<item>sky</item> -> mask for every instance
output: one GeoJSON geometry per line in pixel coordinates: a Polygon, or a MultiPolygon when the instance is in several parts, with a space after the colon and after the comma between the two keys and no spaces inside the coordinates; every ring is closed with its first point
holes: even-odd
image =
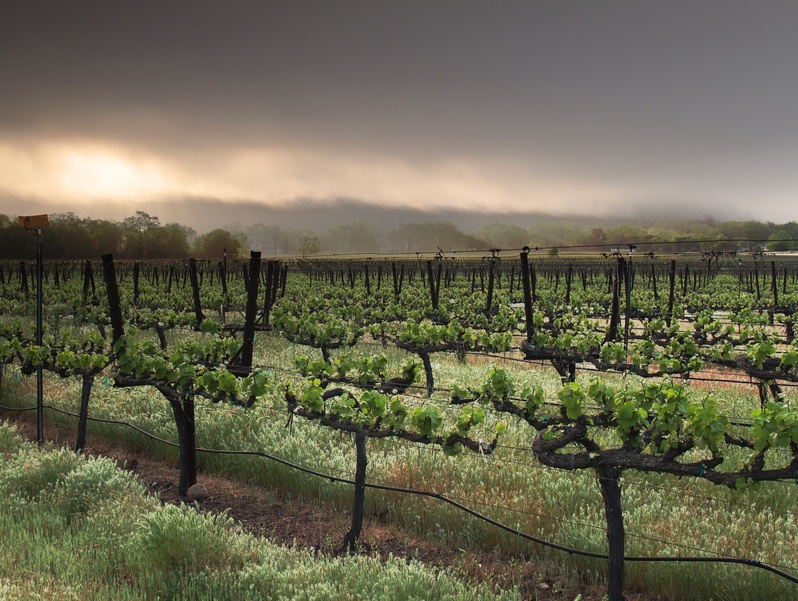
{"type": "Polygon", "coordinates": [[[635,217],[652,215],[784,222],[798,219],[798,34],[798,3],[791,1],[686,0],[652,1],[430,1],[264,0],[256,2],[71,0],[67,2],[6,0],[0,21],[0,213],[11,215],[73,211],[83,217],[120,219],[140,210],[202,229],[283,213],[312,217],[313,211],[342,212],[356,220],[361,208],[437,217],[455,213],[505,215],[510,221],[520,214],[635,217]]]}

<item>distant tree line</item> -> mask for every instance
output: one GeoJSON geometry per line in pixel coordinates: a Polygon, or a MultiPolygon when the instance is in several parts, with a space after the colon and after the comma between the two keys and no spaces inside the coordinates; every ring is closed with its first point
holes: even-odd
{"type": "MultiPolygon", "coordinates": [[[[611,252],[616,249],[625,250],[627,244],[637,244],[639,252],[781,251],[798,249],[798,222],[779,224],[769,222],[660,219],[644,225],[629,224],[581,226],[568,220],[541,220],[526,228],[514,223],[492,222],[470,233],[464,232],[449,221],[402,223],[385,232],[367,222],[336,225],[322,232],[261,224],[221,228],[199,235],[191,228],[177,223],[162,224],[158,217],[139,211],[119,222],[79,217],[73,213],[50,214],[50,223],[45,233],[47,259],[95,259],[110,252],[120,259],[169,259],[198,258],[221,259],[225,250],[229,258],[241,257],[251,249],[260,251],[266,256],[311,256],[321,254],[401,253],[498,249],[518,249],[528,246],[555,253],[565,251],[611,252]]],[[[36,249],[31,234],[18,226],[16,217],[0,215],[0,259],[33,258],[36,249]]]]}
{"type": "MultiPolygon", "coordinates": [[[[112,253],[118,259],[180,259],[192,257],[221,258],[225,249],[231,257],[239,256],[245,251],[247,242],[244,236],[220,228],[199,236],[192,228],[175,223],[161,224],[159,218],[138,210],[134,215],[119,222],[78,217],[73,213],[57,213],[49,216],[49,226],[43,230],[47,259],[96,259],[105,254],[112,253]]],[[[32,234],[19,227],[16,217],[0,215],[0,259],[30,258],[36,254],[32,234]]]]}

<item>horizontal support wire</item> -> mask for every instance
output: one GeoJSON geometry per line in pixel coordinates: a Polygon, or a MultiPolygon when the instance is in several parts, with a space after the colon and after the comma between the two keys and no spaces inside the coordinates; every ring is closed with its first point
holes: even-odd
{"type": "MultiPolygon", "coordinates": [[[[527,246],[516,248],[448,249],[440,249],[421,251],[331,253],[313,255],[312,259],[296,255],[288,255],[280,258],[302,262],[318,259],[326,260],[353,259],[367,260],[372,259],[386,260],[397,257],[415,257],[419,259],[434,258],[446,258],[446,255],[466,255],[473,256],[480,255],[499,258],[500,253],[512,253],[517,254],[524,251],[579,250],[596,253],[602,249],[629,246],[637,247],[652,246],[664,247],[669,246],[676,248],[685,244],[697,245],[704,244],[718,244],[718,239],[693,239],[682,241],[651,241],[639,242],[629,241],[621,243],[588,243],[568,245],[534,246],[527,246]]],[[[775,242],[795,242],[794,239],[773,240],[767,239],[752,239],[735,238],[722,240],[726,243],[759,243],[763,244],[775,242]]],[[[534,260],[562,260],[562,257],[542,257],[534,256],[534,260]]],[[[626,248],[617,255],[622,256],[627,254],[626,248]]],[[[693,251],[688,254],[697,255],[703,251],[693,251]]],[[[680,252],[676,254],[686,254],[680,252]]]]}
{"type": "MultiPolygon", "coordinates": [[[[711,496],[686,493],[682,490],[658,485],[653,485],[641,482],[627,481],[627,485],[669,492],[689,497],[718,503],[740,505],[757,510],[762,510],[763,508],[754,504],[743,504],[711,496]]],[[[160,438],[140,428],[129,422],[89,416],[88,420],[126,426],[137,431],[150,438],[170,446],[176,446],[176,443],[160,438]]],[[[412,447],[416,449],[432,453],[444,452],[439,448],[422,445],[408,441],[386,439],[381,441],[382,445],[389,444],[396,447],[412,447]]],[[[506,459],[502,459],[493,455],[489,457],[481,455],[465,454],[464,458],[482,461],[488,460],[495,464],[507,464],[528,467],[527,463],[506,459]]],[[[496,448],[501,448],[528,453],[533,453],[531,448],[499,444],[496,448]]],[[[37,407],[19,408],[0,406],[0,409],[19,412],[35,411],[37,407]]],[[[78,414],[50,405],[45,405],[46,408],[75,417],[78,414]]],[[[798,512],[768,509],[775,513],[790,516],[798,516],[798,512]]],[[[509,512],[526,513],[520,510],[507,507],[493,506],[509,512]]],[[[552,520],[567,523],[574,523],[554,517],[534,514],[552,520]]],[[[229,413],[232,411],[208,405],[207,409],[229,413]]],[[[782,480],[777,480],[776,483],[796,484],[796,481],[782,480]]],[[[339,473],[352,473],[342,469],[339,473]]],[[[221,450],[217,452],[225,452],[221,450]]]]}
{"type": "MultiPolygon", "coordinates": [[[[573,555],[605,560],[609,555],[573,548],[533,536],[506,525],[475,510],[452,498],[437,492],[421,490],[367,482],[366,487],[378,490],[403,494],[409,494],[438,500],[501,530],[542,546],[573,555]]],[[[739,564],[764,570],[781,577],[797,585],[798,578],[774,566],[754,559],[731,557],[700,557],[674,556],[668,557],[646,556],[626,556],[624,561],[643,562],[674,562],[739,564]]],[[[236,456],[256,456],[268,459],[304,473],[330,481],[355,486],[354,480],[323,473],[262,451],[250,450],[232,450],[210,449],[197,447],[196,452],[236,456]]],[[[120,420],[88,416],[89,420],[104,423],[126,426],[153,440],[177,449],[178,444],[154,435],[131,423],[120,420]]],[[[77,418],[78,414],[46,404],[45,408],[77,418]]],[[[669,544],[707,553],[713,552],[685,546],[674,543],[669,544]]],[[[798,567],[780,566],[786,569],[798,569],[798,567]]],[[[14,409],[0,405],[0,409],[14,409]]]]}

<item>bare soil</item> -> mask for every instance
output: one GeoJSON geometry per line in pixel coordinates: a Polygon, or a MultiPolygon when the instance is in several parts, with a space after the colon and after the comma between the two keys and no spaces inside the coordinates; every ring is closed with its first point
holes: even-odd
{"type": "MultiPolygon", "coordinates": [[[[390,524],[384,515],[365,515],[360,541],[362,553],[386,557],[390,554],[397,558],[416,559],[437,569],[445,569],[466,581],[489,583],[500,590],[518,586],[524,598],[545,601],[557,599],[573,600],[580,595],[583,601],[600,601],[606,591],[605,587],[569,582],[527,558],[516,558],[512,561],[490,552],[449,548],[390,524]]],[[[205,472],[200,468],[199,480],[208,490],[210,497],[200,504],[203,512],[227,512],[240,526],[253,534],[290,547],[330,555],[342,555],[342,540],[351,525],[350,518],[338,509],[301,499],[287,497],[279,492],[256,488],[218,475],[205,472]]],[[[179,473],[177,464],[122,447],[119,442],[92,436],[88,442],[87,453],[109,457],[121,468],[132,472],[164,503],[178,504],[187,500],[177,492],[179,473]]],[[[45,439],[57,445],[74,447],[76,432],[45,423],[45,439]]],[[[16,424],[21,433],[33,440],[37,437],[35,416],[5,413],[3,419],[16,424]]],[[[627,592],[627,601],[645,601],[655,598],[627,592]]]]}

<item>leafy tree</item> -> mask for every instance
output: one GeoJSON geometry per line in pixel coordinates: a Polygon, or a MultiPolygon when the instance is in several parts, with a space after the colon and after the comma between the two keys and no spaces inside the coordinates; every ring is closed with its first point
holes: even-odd
{"type": "Polygon", "coordinates": [[[193,229],[176,223],[171,223],[159,228],[157,233],[158,239],[158,258],[186,258],[190,253],[188,238],[192,237],[196,234],[193,229]]]}
{"type": "Polygon", "coordinates": [[[564,246],[574,245],[580,243],[582,239],[582,232],[579,227],[572,223],[561,221],[554,221],[546,220],[535,224],[529,228],[529,240],[531,240],[530,246],[537,247],[564,246]]]}
{"type": "Polygon", "coordinates": [[[10,218],[6,218],[5,225],[0,232],[0,258],[31,259],[36,257],[36,251],[35,238],[30,233],[19,227],[16,219],[10,218]]]}
{"type": "Polygon", "coordinates": [[[782,225],[783,229],[786,230],[789,236],[788,237],[792,239],[798,239],[798,222],[790,221],[782,225]]]}
{"type": "Polygon", "coordinates": [[[302,237],[294,231],[284,229],[278,226],[260,224],[256,224],[247,227],[241,230],[251,248],[256,243],[268,254],[273,253],[275,256],[281,254],[293,254],[297,252],[298,245],[297,241],[302,237]]]}
{"type": "MultiPolygon", "coordinates": [[[[722,223],[718,225],[718,230],[730,239],[745,240],[758,240],[763,241],[768,240],[774,229],[774,224],[755,221],[731,221],[722,223]]],[[[753,247],[761,247],[761,244],[754,244],[753,247]]]]}
{"type": "Polygon", "coordinates": [[[491,248],[521,248],[529,243],[529,235],[526,229],[516,225],[503,223],[496,221],[488,225],[482,227],[475,232],[475,236],[485,241],[491,248]]]}
{"type": "Polygon", "coordinates": [[[603,228],[599,227],[593,227],[586,232],[583,239],[583,244],[588,245],[603,246],[608,244],[609,240],[607,234],[603,228]]]}
{"type": "Polygon", "coordinates": [[[137,211],[134,215],[123,220],[121,227],[123,233],[119,249],[120,256],[126,258],[141,259],[152,258],[152,249],[157,246],[156,231],[161,227],[158,217],[152,216],[142,211],[137,211]]]}
{"type": "Polygon", "coordinates": [[[769,236],[769,240],[767,244],[767,249],[773,251],[784,251],[796,248],[796,242],[790,240],[791,237],[789,233],[786,229],[780,229],[769,236]]]}
{"type": "Polygon", "coordinates": [[[717,251],[730,251],[735,249],[735,244],[729,241],[726,235],[722,233],[718,233],[715,237],[713,242],[705,244],[706,250],[717,251]]]}
{"type": "Polygon", "coordinates": [[[664,244],[654,250],[669,252],[696,252],[701,250],[700,245],[694,241],[714,238],[717,233],[716,229],[700,221],[690,221],[683,219],[660,219],[647,230],[652,238],[667,242],[675,242],[679,244],[664,244]]]}
{"type": "Polygon", "coordinates": [[[652,241],[652,235],[638,226],[632,225],[624,224],[610,228],[606,232],[606,239],[609,244],[616,246],[631,243],[642,243],[652,241]]]}
{"type": "Polygon", "coordinates": [[[48,251],[54,256],[67,259],[83,259],[92,258],[92,247],[89,229],[83,220],[79,218],[73,213],[57,213],[50,216],[48,231],[48,251]]]}
{"type": "Polygon", "coordinates": [[[160,219],[156,216],[151,216],[147,213],[142,211],[136,211],[134,215],[123,220],[122,227],[128,229],[140,232],[146,232],[156,228],[160,227],[160,219]]]}
{"type": "Polygon", "coordinates": [[[120,245],[123,233],[121,229],[117,223],[105,220],[99,220],[85,219],[83,221],[87,237],[91,242],[91,252],[88,258],[95,259],[104,254],[118,254],[118,249],[120,245]]]}
{"type": "Polygon", "coordinates": [[[193,236],[194,231],[190,228],[176,223],[172,223],[162,226],[158,217],[150,215],[142,211],[138,211],[132,216],[127,218],[120,224],[121,238],[118,247],[118,253],[122,258],[140,259],[185,258],[188,254],[189,249],[188,240],[189,236],[193,236]]]}
{"type": "Polygon", "coordinates": [[[668,245],[670,250],[676,252],[698,252],[702,250],[699,240],[704,238],[701,236],[691,236],[676,236],[670,241],[677,244],[668,245]]]}
{"type": "Polygon", "coordinates": [[[446,250],[477,250],[489,246],[486,241],[460,231],[455,225],[449,222],[402,223],[388,234],[388,241],[393,250],[407,252],[423,250],[433,251],[439,248],[446,250]]]}
{"type": "Polygon", "coordinates": [[[225,249],[229,258],[236,258],[242,256],[246,247],[245,242],[245,238],[242,234],[237,235],[223,229],[215,229],[197,238],[194,244],[193,252],[196,257],[222,259],[225,249]]]}
{"type": "Polygon", "coordinates": [[[362,252],[375,252],[380,250],[379,232],[376,227],[363,221],[350,224],[343,224],[330,228],[321,240],[321,245],[326,251],[333,252],[353,253],[362,252]]]}
{"type": "Polygon", "coordinates": [[[305,236],[300,239],[299,247],[299,251],[302,257],[306,258],[313,255],[319,254],[320,250],[320,242],[318,237],[314,236],[305,236]]]}

